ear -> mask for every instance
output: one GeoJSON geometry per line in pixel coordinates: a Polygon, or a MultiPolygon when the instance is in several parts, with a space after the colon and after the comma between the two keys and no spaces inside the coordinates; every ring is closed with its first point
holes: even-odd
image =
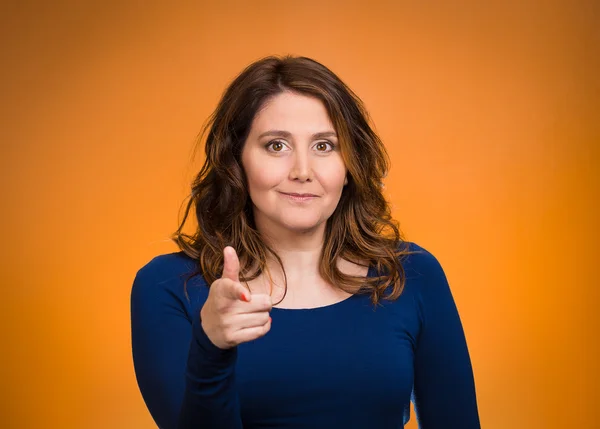
{"type": "Polygon", "coordinates": [[[347,176],[346,175],[344,182],[344,186],[346,186],[348,182],[347,176]]]}

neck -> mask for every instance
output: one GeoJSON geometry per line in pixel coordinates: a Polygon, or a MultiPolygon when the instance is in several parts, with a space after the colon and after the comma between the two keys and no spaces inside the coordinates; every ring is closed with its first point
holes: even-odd
{"type": "MultiPolygon", "coordinates": [[[[319,274],[319,267],[324,240],[325,228],[325,223],[320,224],[317,228],[310,230],[292,230],[281,227],[274,226],[273,224],[265,225],[260,225],[257,221],[257,228],[265,241],[277,254],[281,259],[288,280],[293,282],[297,280],[307,281],[318,278],[319,274]]],[[[281,274],[281,270],[278,263],[273,257],[266,262],[272,274],[279,278],[281,274]]]]}

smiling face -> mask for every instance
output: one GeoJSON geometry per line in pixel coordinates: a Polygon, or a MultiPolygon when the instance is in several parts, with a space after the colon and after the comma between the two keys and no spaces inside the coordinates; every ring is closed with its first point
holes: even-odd
{"type": "Polygon", "coordinates": [[[249,195],[253,204],[254,216],[257,228],[276,234],[281,229],[298,232],[309,232],[325,226],[325,222],[335,210],[340,199],[346,180],[346,168],[343,162],[336,133],[325,107],[321,101],[315,98],[290,92],[283,92],[271,98],[255,117],[242,152],[242,165],[247,177],[249,195]],[[297,198],[287,194],[312,194],[309,198],[297,198]]]}

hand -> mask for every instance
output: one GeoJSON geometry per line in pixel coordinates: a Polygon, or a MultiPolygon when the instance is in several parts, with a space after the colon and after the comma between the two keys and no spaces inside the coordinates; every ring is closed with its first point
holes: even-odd
{"type": "Polygon", "coordinates": [[[241,343],[251,341],[265,335],[271,328],[271,319],[268,314],[272,307],[272,300],[270,295],[264,294],[251,294],[239,281],[239,260],[235,251],[232,247],[228,246],[224,248],[224,264],[222,277],[214,281],[210,286],[208,297],[200,312],[201,324],[204,331],[213,344],[222,349],[226,349],[234,347],[241,343]]]}

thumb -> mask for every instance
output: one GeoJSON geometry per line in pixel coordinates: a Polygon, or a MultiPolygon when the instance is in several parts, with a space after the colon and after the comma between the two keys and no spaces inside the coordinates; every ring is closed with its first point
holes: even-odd
{"type": "Polygon", "coordinates": [[[231,280],[235,282],[239,282],[239,271],[240,267],[239,262],[236,251],[231,246],[227,246],[224,250],[224,262],[222,278],[226,278],[231,280]]]}

